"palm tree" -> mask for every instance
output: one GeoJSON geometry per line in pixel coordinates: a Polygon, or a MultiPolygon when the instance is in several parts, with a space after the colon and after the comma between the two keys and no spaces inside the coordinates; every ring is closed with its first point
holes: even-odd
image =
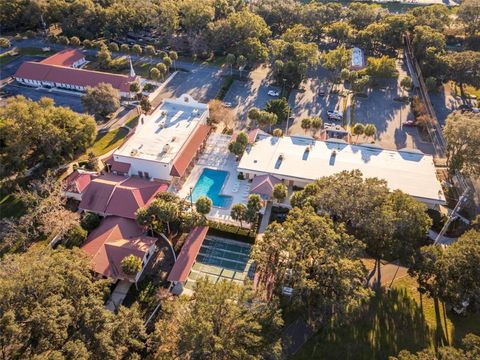
{"type": "Polygon", "coordinates": [[[230,67],[231,73],[230,75],[234,74],[233,73],[233,65],[235,64],[236,58],[234,54],[228,54],[226,57],[226,62],[230,67]]]}
{"type": "Polygon", "coordinates": [[[240,77],[242,77],[242,73],[243,69],[247,63],[247,60],[245,56],[241,55],[240,54],[237,58],[237,65],[239,69],[240,73],[240,77]]]}
{"type": "Polygon", "coordinates": [[[314,136],[318,130],[322,127],[323,123],[320,117],[316,116],[318,117],[313,117],[311,120],[311,126],[313,130],[314,128],[314,136]]]}
{"type": "Polygon", "coordinates": [[[200,196],[195,203],[196,211],[202,215],[205,218],[207,214],[211,211],[212,203],[212,202],[209,198],[205,196],[200,196]]]}
{"type": "Polygon", "coordinates": [[[165,64],[163,63],[158,63],[156,66],[156,67],[160,73],[160,75],[162,78],[163,81],[165,75],[167,72],[167,68],[165,64]]]}
{"type": "Polygon", "coordinates": [[[174,70],[176,70],[176,66],[175,63],[177,59],[178,61],[178,53],[175,51],[170,51],[169,54],[170,59],[173,61],[174,70]]]}
{"type": "Polygon", "coordinates": [[[353,134],[356,135],[356,142],[358,142],[358,138],[359,136],[364,134],[365,130],[365,126],[363,124],[359,123],[357,123],[353,128],[353,134]]]}
{"type": "Polygon", "coordinates": [[[370,137],[374,137],[376,133],[377,130],[374,124],[367,124],[365,127],[364,132],[365,136],[370,137]]]}
{"type": "Polygon", "coordinates": [[[160,200],[158,200],[159,204],[158,211],[158,216],[157,214],[158,219],[167,225],[167,230],[170,235],[171,230],[170,229],[170,222],[174,221],[178,219],[179,211],[177,204],[171,202],[167,202],[160,200]]]}
{"type": "Polygon", "coordinates": [[[233,204],[230,214],[233,220],[238,221],[240,222],[240,226],[243,227],[243,220],[245,220],[246,212],[247,212],[247,208],[244,204],[240,203],[238,203],[234,205],[233,204]]]}
{"type": "Polygon", "coordinates": [[[312,120],[309,118],[304,118],[303,120],[302,118],[301,125],[302,129],[304,129],[305,133],[305,135],[310,128],[311,128],[312,124],[312,120]]]}

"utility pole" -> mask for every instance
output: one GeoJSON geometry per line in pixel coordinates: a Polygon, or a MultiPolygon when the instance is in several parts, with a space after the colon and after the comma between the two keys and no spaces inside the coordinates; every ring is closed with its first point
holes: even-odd
{"type": "Polygon", "coordinates": [[[451,223],[455,218],[455,216],[458,211],[463,203],[467,200],[467,196],[469,192],[469,188],[466,188],[460,197],[457,203],[447,220],[443,227],[437,236],[434,242],[434,244],[438,244],[438,243],[441,239],[445,233],[451,223]]]}

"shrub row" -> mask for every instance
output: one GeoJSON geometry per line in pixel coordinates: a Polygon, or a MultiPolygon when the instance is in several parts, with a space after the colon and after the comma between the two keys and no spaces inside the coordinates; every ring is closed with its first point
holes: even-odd
{"type": "Polygon", "coordinates": [[[234,240],[240,241],[252,244],[255,242],[256,234],[253,230],[248,229],[238,226],[231,224],[227,224],[209,220],[208,222],[209,230],[209,234],[211,235],[228,238],[234,240]]]}

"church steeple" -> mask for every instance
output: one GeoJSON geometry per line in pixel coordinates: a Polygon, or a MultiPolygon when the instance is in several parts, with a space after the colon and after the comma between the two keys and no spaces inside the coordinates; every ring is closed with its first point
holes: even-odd
{"type": "Polygon", "coordinates": [[[131,56],[129,56],[130,68],[130,77],[131,79],[135,79],[136,77],[135,71],[134,70],[131,58],[131,56]]]}

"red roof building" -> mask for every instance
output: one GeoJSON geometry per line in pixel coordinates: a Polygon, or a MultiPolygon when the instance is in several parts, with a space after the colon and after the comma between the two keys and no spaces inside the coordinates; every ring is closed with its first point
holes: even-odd
{"type": "Polygon", "coordinates": [[[208,226],[197,226],[189,234],[172,269],[169,274],[167,280],[176,283],[182,283],[186,281],[205,238],[208,231],[208,226]]]}
{"type": "Polygon", "coordinates": [[[169,188],[167,184],[154,181],[150,181],[138,178],[127,177],[112,175],[102,175],[92,180],[82,195],[81,201],[79,205],[79,209],[96,213],[102,216],[114,215],[131,219],[135,219],[135,214],[138,209],[149,205],[154,199],[157,193],[166,191],[169,188]]]}
{"type": "Polygon", "coordinates": [[[80,66],[86,62],[85,58],[85,54],[80,51],[76,49],[66,49],[59,52],[41,61],[42,64],[56,65],[60,66],[69,67],[76,67],[80,66]]]}
{"type": "Polygon", "coordinates": [[[263,199],[267,200],[271,198],[273,194],[273,190],[276,185],[282,182],[281,180],[274,176],[270,175],[258,175],[253,178],[250,188],[250,193],[254,193],[260,195],[263,199]]]}
{"type": "Polygon", "coordinates": [[[210,132],[211,128],[210,126],[201,124],[197,128],[193,134],[192,134],[175,160],[172,168],[170,174],[177,177],[183,177],[185,174],[187,169],[192,162],[192,161],[200,151],[202,147],[202,145],[206,140],[210,132]]]}
{"type": "Polygon", "coordinates": [[[94,87],[102,83],[106,83],[111,84],[113,88],[117,89],[122,97],[130,97],[130,84],[136,80],[136,76],[109,73],[77,68],[86,62],[84,54],[76,50],[64,50],[40,62],[24,62],[14,74],[14,78],[21,83],[30,86],[41,86],[54,87],[78,91],[85,91],[86,87],[94,87]]]}
{"type": "Polygon", "coordinates": [[[145,236],[142,228],[139,227],[134,220],[112,216],[103,219],[100,225],[90,233],[86,241],[81,248],[91,257],[94,270],[100,275],[111,278],[114,280],[125,280],[133,282],[137,281],[155,249],[156,238],[145,236]],[[134,255],[142,259],[143,263],[142,271],[136,274],[136,276],[128,275],[123,272],[121,264],[122,260],[129,255],[134,255]]]}
{"type": "Polygon", "coordinates": [[[65,185],[65,195],[68,197],[78,199],[76,200],[81,200],[81,196],[85,190],[94,178],[98,177],[98,174],[95,172],[91,172],[79,169],[77,169],[68,176],[64,181],[65,185]]]}

